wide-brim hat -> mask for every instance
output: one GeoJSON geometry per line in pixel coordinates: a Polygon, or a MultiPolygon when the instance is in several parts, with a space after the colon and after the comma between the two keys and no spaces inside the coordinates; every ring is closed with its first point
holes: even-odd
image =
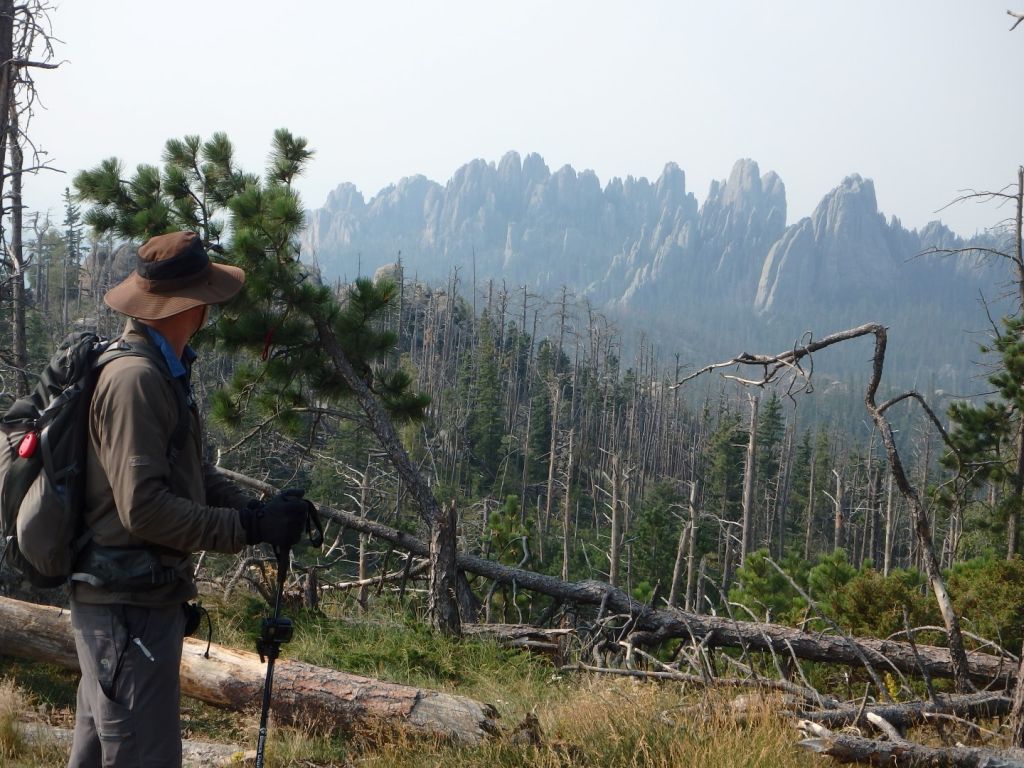
{"type": "Polygon", "coordinates": [[[139,248],[136,270],[127,278],[106,293],[104,300],[109,307],[125,315],[143,320],[160,320],[200,305],[219,304],[229,300],[241,290],[245,280],[245,272],[240,268],[211,262],[199,236],[193,232],[181,231],[153,237],[139,248]]]}

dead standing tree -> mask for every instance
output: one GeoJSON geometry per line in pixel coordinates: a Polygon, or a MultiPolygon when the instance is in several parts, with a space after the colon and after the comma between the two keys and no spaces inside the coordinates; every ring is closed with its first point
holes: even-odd
{"type": "Polygon", "coordinates": [[[762,369],[761,377],[745,378],[730,374],[724,376],[747,386],[762,387],[781,382],[788,377],[790,381],[787,394],[791,396],[800,391],[809,391],[812,369],[803,366],[812,360],[813,354],[834,344],[873,334],[875,342],[871,376],[865,394],[865,406],[881,436],[896,485],[906,500],[914,520],[915,534],[921,551],[926,573],[940,610],[947,634],[954,680],[958,691],[963,692],[971,689],[968,662],[958,618],[943,580],[932,537],[931,527],[927,511],[918,491],[909,480],[895,442],[891,425],[885,415],[886,410],[897,403],[907,399],[917,400],[948,444],[948,436],[934,413],[918,392],[910,391],[878,405],[876,399],[883,371],[887,338],[886,327],[877,323],[869,323],[796,346],[789,351],[776,355],[767,355],[743,353],[730,360],[709,365],[679,380],[674,386],[679,386],[703,374],[718,370],[743,366],[762,369]]]}
{"type": "Polygon", "coordinates": [[[0,198],[4,201],[3,214],[9,216],[9,225],[0,229],[5,254],[3,262],[10,284],[11,306],[11,351],[4,362],[16,372],[15,390],[19,396],[29,392],[29,381],[26,369],[29,363],[26,327],[27,298],[25,280],[28,263],[22,244],[23,221],[22,176],[48,167],[41,157],[42,153],[30,142],[27,132],[37,98],[32,72],[36,69],[55,69],[60,64],[53,62],[52,34],[48,14],[52,7],[43,0],[35,0],[17,5],[10,0],[0,0],[0,198]],[[25,166],[25,149],[30,151],[32,164],[25,166]],[[10,179],[10,190],[4,187],[10,179]]]}

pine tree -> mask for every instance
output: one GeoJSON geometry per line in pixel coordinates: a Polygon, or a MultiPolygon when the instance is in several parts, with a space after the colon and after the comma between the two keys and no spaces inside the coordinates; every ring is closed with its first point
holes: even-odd
{"type": "MultiPolygon", "coordinates": [[[[1006,531],[1007,558],[1012,558],[1018,551],[1019,524],[1024,486],[1024,376],[1024,317],[1012,316],[1002,319],[1003,330],[995,339],[991,349],[983,348],[983,352],[994,351],[999,356],[999,368],[987,378],[994,387],[996,397],[978,405],[966,402],[954,403],[948,412],[954,425],[949,434],[953,449],[942,458],[946,466],[957,470],[967,488],[979,489],[987,485],[995,489],[995,503],[990,512],[990,524],[1006,531]]],[[[959,501],[953,495],[947,494],[942,499],[948,507],[959,501]]]]}
{"type": "Polygon", "coordinates": [[[380,365],[396,342],[395,334],[383,327],[382,315],[397,292],[394,282],[358,279],[342,301],[316,279],[311,268],[299,260],[298,238],[303,222],[303,208],[292,183],[313,156],[305,141],[282,129],[276,131],[264,176],[244,172],[235,164],[233,147],[225,134],[217,133],[204,143],[197,135],[168,141],[163,154],[163,168],[140,164],[131,180],[124,181],[121,162],[112,158],[74,178],[78,199],[92,204],[84,220],[96,230],[138,240],[176,229],[198,230],[210,250],[221,250],[226,260],[246,270],[247,280],[241,295],[223,309],[214,340],[228,351],[249,354],[239,366],[230,389],[215,396],[214,414],[226,421],[238,420],[246,407],[255,407],[273,417],[286,429],[298,427],[301,413],[317,413],[336,401],[352,396],[364,412],[368,428],[376,435],[418,506],[421,517],[439,536],[431,573],[430,608],[436,627],[457,634],[459,627],[450,512],[443,511],[401,443],[391,419],[421,417],[427,399],[412,392],[407,372],[380,365]]]}
{"type": "Polygon", "coordinates": [[[494,339],[494,327],[486,310],[478,326],[477,344],[473,356],[474,375],[469,394],[470,407],[467,434],[471,452],[477,464],[487,478],[492,480],[497,476],[504,428],[501,405],[501,383],[499,377],[498,354],[494,339]]]}

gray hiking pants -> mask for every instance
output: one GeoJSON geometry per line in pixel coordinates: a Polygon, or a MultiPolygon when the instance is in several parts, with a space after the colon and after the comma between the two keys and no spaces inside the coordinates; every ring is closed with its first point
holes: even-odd
{"type": "Polygon", "coordinates": [[[184,629],[184,614],[180,606],[156,607],[87,604],[72,600],[71,617],[82,675],[78,690],[74,739],[68,766],[74,768],[181,768],[181,752],[179,671],[184,629]]]}

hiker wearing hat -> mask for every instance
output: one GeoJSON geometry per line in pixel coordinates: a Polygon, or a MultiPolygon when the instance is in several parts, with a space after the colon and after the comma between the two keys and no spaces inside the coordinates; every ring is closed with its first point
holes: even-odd
{"type": "Polygon", "coordinates": [[[248,496],[201,461],[201,426],[188,381],[195,356],[187,341],[205,324],[210,305],[226,302],[240,292],[246,276],[240,268],[212,263],[198,235],[191,232],[176,232],[151,238],[139,250],[136,271],[104,296],[106,304],[129,318],[119,343],[131,353],[114,359],[101,368],[90,408],[86,469],[85,520],[90,536],[72,575],[71,616],[82,677],[78,688],[76,722],[69,766],[180,766],[179,667],[187,616],[183,608],[196,594],[190,554],[202,550],[235,553],[248,544],[266,542],[282,548],[294,545],[302,534],[309,506],[292,491],[262,504],[248,496]]]}

